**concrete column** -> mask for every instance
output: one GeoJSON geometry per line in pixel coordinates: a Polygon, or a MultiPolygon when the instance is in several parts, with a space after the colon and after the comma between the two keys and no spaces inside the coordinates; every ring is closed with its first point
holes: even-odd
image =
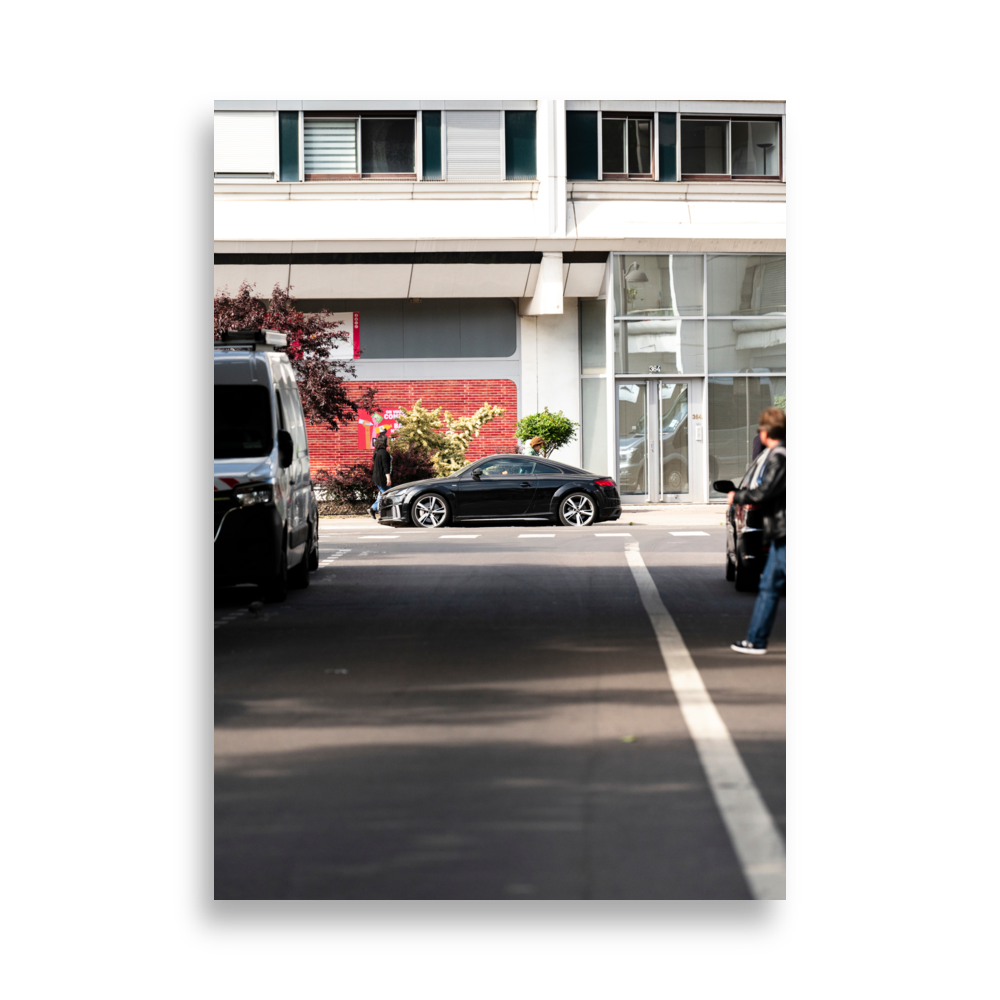
{"type": "MultiPolygon", "coordinates": [[[[575,423],[581,423],[581,407],[579,323],[577,298],[567,298],[561,314],[539,315],[536,321],[536,405],[524,413],[538,412],[546,406],[552,413],[560,410],[575,423]]],[[[577,466],[583,461],[578,428],[577,440],[555,452],[552,458],[577,466]]]]}
{"type": "Polygon", "coordinates": [[[538,211],[538,235],[542,238],[566,238],[566,172],[565,149],[565,100],[547,100],[538,102],[537,119],[537,165],[539,182],[538,211]]]}
{"type": "Polygon", "coordinates": [[[562,252],[543,252],[533,296],[529,298],[521,298],[519,302],[519,314],[525,316],[560,314],[563,310],[563,294],[565,282],[562,252]]]}
{"type": "Polygon", "coordinates": [[[518,401],[518,418],[538,411],[538,365],[537,342],[537,320],[533,315],[519,318],[521,333],[521,390],[518,401]]]}

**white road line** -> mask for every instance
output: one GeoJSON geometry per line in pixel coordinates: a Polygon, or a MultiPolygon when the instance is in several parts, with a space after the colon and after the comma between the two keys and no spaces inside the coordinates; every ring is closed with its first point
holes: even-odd
{"type": "Polygon", "coordinates": [[[709,533],[702,531],[672,531],[668,533],[673,536],[708,536],[709,533]]]}
{"type": "Polygon", "coordinates": [[[440,539],[471,539],[480,537],[480,534],[470,535],[466,535],[442,535],[437,537],[440,539]]]}
{"type": "Polygon", "coordinates": [[[248,609],[244,608],[236,611],[217,619],[214,623],[214,629],[217,629],[221,625],[223,625],[235,620],[243,615],[247,613],[248,609]]]}
{"type": "Polygon", "coordinates": [[[517,538],[554,538],[556,534],[519,534],[517,538]]]}
{"type": "Polygon", "coordinates": [[[665,607],[635,542],[626,544],[625,554],[646,611],[653,626],[672,687],[697,750],[714,796],[753,896],[757,899],[785,899],[785,848],[774,822],[702,680],[701,676],[671,615],[665,607]]]}
{"type": "Polygon", "coordinates": [[[631,537],[631,533],[623,532],[619,533],[595,533],[594,536],[597,537],[631,537]]]}
{"type": "Polygon", "coordinates": [[[376,539],[374,540],[385,539],[392,539],[402,537],[398,535],[368,535],[366,536],[360,536],[360,540],[369,540],[376,539]]]}

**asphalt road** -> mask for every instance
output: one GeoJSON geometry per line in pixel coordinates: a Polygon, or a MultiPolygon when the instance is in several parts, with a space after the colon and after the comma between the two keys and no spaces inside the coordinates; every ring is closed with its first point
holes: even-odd
{"type": "Polygon", "coordinates": [[[216,594],[216,899],[750,899],[748,882],[666,673],[662,654],[624,553],[631,542],[639,551],[777,829],[784,835],[784,601],[765,657],[749,657],[729,651],[729,643],[744,636],[754,599],[724,580],[724,535],[721,527],[599,525],[589,529],[517,525],[419,531],[323,520],[320,565],[308,588],[254,615],[245,609],[256,593],[243,587],[216,594]]]}

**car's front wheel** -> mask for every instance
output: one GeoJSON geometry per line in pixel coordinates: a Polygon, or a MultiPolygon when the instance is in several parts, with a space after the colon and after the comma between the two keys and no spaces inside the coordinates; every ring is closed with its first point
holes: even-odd
{"type": "Polygon", "coordinates": [[[560,502],[558,512],[561,525],[573,527],[585,527],[594,523],[597,515],[597,508],[593,499],[585,493],[571,493],[560,502]]]}
{"type": "Polygon", "coordinates": [[[265,601],[276,603],[282,602],[286,599],[288,591],[288,569],[287,550],[283,538],[281,548],[278,571],[263,586],[265,601]]]}
{"type": "Polygon", "coordinates": [[[311,545],[309,549],[308,562],[308,567],[310,571],[316,571],[319,567],[319,553],[318,530],[314,530],[311,539],[311,545]]]}
{"type": "Polygon", "coordinates": [[[411,518],[415,526],[426,528],[440,528],[447,524],[449,517],[449,508],[445,498],[435,493],[428,493],[418,497],[411,505],[411,518]]]}

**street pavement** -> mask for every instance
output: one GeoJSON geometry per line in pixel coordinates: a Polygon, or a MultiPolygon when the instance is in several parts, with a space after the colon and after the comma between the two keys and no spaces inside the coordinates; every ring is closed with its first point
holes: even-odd
{"type": "Polygon", "coordinates": [[[215,881],[217,899],[771,899],[754,880],[754,856],[764,826],[784,837],[785,755],[784,724],[784,601],[765,657],[747,657],[728,648],[745,633],[754,599],[725,581],[722,508],[710,512],[674,510],[648,518],[626,511],[622,520],[582,529],[523,524],[431,530],[384,528],[369,519],[330,518],[321,520],[321,567],[307,588],[253,613],[254,588],[231,588],[216,593],[216,848],[215,881]],[[708,697],[694,693],[681,710],[658,641],[665,623],[674,622],[708,697]],[[628,551],[647,568],[666,614],[655,619],[645,607],[628,551]],[[713,746],[736,748],[713,765],[713,746]]]}

